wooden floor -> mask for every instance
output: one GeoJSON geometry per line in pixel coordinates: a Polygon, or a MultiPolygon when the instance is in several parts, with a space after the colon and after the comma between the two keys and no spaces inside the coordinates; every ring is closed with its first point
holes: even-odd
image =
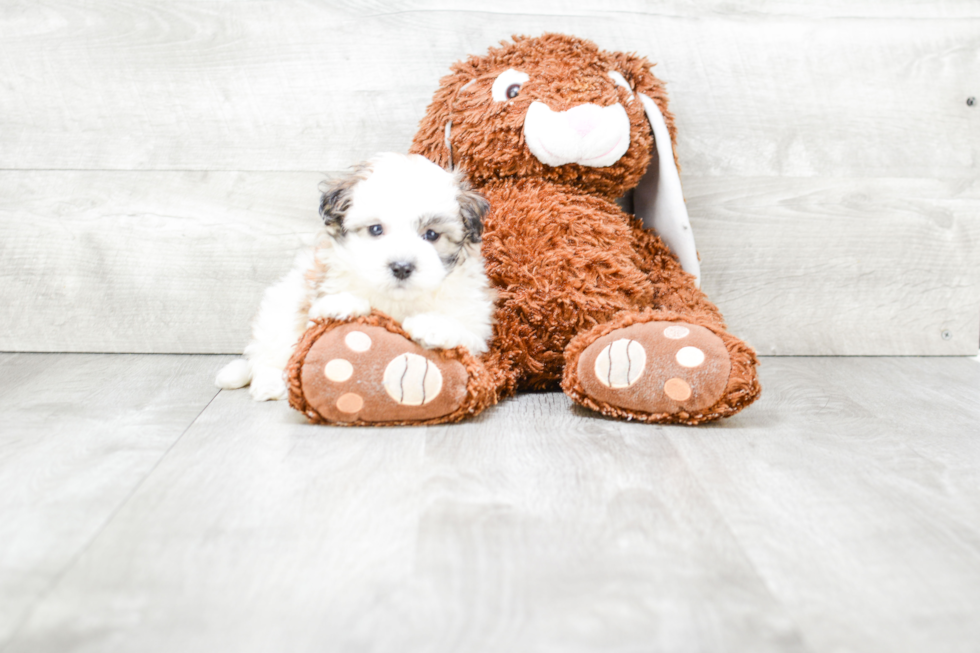
{"type": "Polygon", "coordinates": [[[3,653],[87,651],[151,652],[312,651],[552,652],[727,651],[978,651],[980,633],[980,362],[970,358],[764,358],[761,402],[729,421],[701,428],[659,427],[605,420],[573,406],[560,394],[524,395],[461,425],[428,428],[340,429],[311,426],[282,403],[253,404],[245,391],[218,392],[210,382],[227,356],[0,354],[0,649],[3,653]]]}

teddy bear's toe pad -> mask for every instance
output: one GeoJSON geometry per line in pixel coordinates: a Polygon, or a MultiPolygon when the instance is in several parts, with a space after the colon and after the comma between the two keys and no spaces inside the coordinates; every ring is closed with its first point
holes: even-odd
{"type": "Polygon", "coordinates": [[[618,329],[596,340],[583,351],[578,362],[578,377],[584,391],[595,400],[623,409],[654,413],[697,412],[710,407],[720,399],[725,390],[731,369],[729,355],[721,339],[704,327],[680,322],[645,322],[618,329]]]}
{"type": "Polygon", "coordinates": [[[460,361],[442,358],[437,350],[425,350],[406,338],[380,327],[348,323],[326,332],[314,343],[307,354],[301,371],[303,391],[309,406],[328,422],[397,422],[426,420],[447,415],[460,407],[466,395],[467,373],[460,361]]]}

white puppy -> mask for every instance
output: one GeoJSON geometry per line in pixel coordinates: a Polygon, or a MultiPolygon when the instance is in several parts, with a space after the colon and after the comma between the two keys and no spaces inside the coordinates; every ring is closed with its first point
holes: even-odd
{"type": "Polygon", "coordinates": [[[319,211],[325,225],[313,249],[300,255],[294,268],[280,281],[266,290],[253,326],[252,335],[242,358],[225,366],[217,375],[216,384],[226,390],[250,385],[254,400],[280,400],[288,394],[282,374],[300,337],[314,318],[344,318],[367,315],[375,308],[397,320],[419,345],[429,348],[465,347],[473,354],[485,353],[492,330],[493,296],[487,282],[479,246],[483,218],[489,207],[485,200],[467,187],[458,175],[446,171],[421,156],[385,153],[353,168],[353,172],[325,187],[319,211]]]}

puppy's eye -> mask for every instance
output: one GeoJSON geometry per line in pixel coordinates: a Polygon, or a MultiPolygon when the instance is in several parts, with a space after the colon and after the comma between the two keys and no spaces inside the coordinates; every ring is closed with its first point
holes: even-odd
{"type": "Polygon", "coordinates": [[[430,242],[434,242],[438,240],[441,234],[431,229],[429,229],[422,235],[423,239],[430,242]]]}
{"type": "Polygon", "coordinates": [[[371,235],[376,237],[381,236],[384,232],[383,226],[380,224],[376,224],[368,227],[368,231],[371,235]]]}
{"type": "Polygon", "coordinates": [[[500,74],[493,83],[491,90],[492,97],[495,101],[504,102],[517,96],[523,84],[529,80],[529,76],[525,73],[514,69],[507,69],[500,74]]]}

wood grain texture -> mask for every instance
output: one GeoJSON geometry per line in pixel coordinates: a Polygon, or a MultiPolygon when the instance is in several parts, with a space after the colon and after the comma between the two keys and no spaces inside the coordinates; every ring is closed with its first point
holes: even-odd
{"type": "Polygon", "coordinates": [[[771,596],[724,525],[724,517],[704,500],[705,493],[658,427],[604,420],[587,411],[574,408],[563,394],[523,395],[474,422],[430,429],[426,449],[425,509],[419,524],[415,578],[391,594],[376,613],[364,615],[347,646],[351,651],[377,645],[382,650],[396,651],[414,622],[434,618],[439,625],[432,649],[443,651],[804,651],[798,630],[771,596]],[[399,624],[379,637],[369,626],[378,621],[399,624]],[[406,616],[407,597],[418,597],[406,616]]]}
{"type": "MultiPolygon", "coordinates": [[[[980,483],[976,426],[980,419],[980,363],[963,358],[766,358],[761,369],[766,392],[757,404],[729,420],[703,427],[659,427],[606,420],[573,405],[561,394],[525,394],[460,425],[424,428],[344,429],[311,426],[283,404],[252,403],[244,391],[220,393],[36,607],[3,649],[5,653],[148,651],[643,651],[972,651],[980,633],[974,607],[980,600],[980,483]]],[[[35,498],[26,504],[43,524],[56,507],[35,498]]],[[[25,362],[40,357],[23,355],[11,378],[25,379],[25,362]]]]}
{"type": "Polygon", "coordinates": [[[222,393],[183,438],[5,649],[5,653],[60,651],[323,651],[556,651],[715,650],[802,651],[794,624],[784,617],[661,429],[615,423],[572,411],[561,395],[529,395],[511,401],[470,424],[434,429],[342,429],[312,426],[282,404],[254,404],[244,392],[222,393]]]}
{"type": "Polygon", "coordinates": [[[709,294],[728,317],[733,330],[765,354],[965,354],[975,352],[980,328],[977,162],[980,158],[980,102],[967,107],[966,97],[980,97],[980,5],[969,1],[763,3],[617,0],[598,8],[585,0],[487,3],[393,0],[389,2],[177,0],[166,4],[135,0],[108,5],[54,0],[42,4],[16,1],[0,6],[0,180],[0,301],[12,308],[0,316],[0,350],[43,351],[235,352],[241,350],[262,289],[286,269],[295,249],[315,226],[316,171],[339,170],[379,150],[405,150],[438,81],[452,62],[516,33],[570,32],[594,39],[605,48],[637,51],[658,62],[657,73],[668,82],[679,131],[678,152],[709,294]]]}
{"type": "Polygon", "coordinates": [[[975,178],[957,180],[762,178],[722,180],[715,178],[688,178],[685,189],[702,260],[703,288],[721,308],[731,329],[765,354],[794,355],[892,355],[897,354],[970,355],[977,351],[980,324],[980,184],[975,178]]]}
{"type": "Polygon", "coordinates": [[[412,573],[421,497],[419,493],[425,444],[424,429],[332,429],[307,425],[304,417],[281,402],[254,404],[245,392],[221,393],[159,467],[153,481],[117,516],[118,532],[104,536],[106,552],[92,546],[75,567],[80,578],[94,570],[102,588],[63,585],[65,594],[34,614],[31,622],[6,649],[10,650],[263,651],[344,650],[333,646],[347,620],[382,598],[389,586],[412,573]],[[95,619],[81,625],[68,615],[82,601],[95,619]],[[96,570],[100,560],[107,554],[118,562],[96,570]]]}
{"type": "Polygon", "coordinates": [[[761,405],[734,418],[726,428],[668,432],[668,437],[698,478],[769,588],[799,624],[808,650],[882,652],[939,650],[964,653],[976,650],[980,629],[975,607],[980,599],[980,455],[980,364],[971,359],[937,359],[814,358],[764,360],[766,394],[761,405]]]}
{"type": "Polygon", "coordinates": [[[0,545],[0,647],[114,515],[217,392],[210,381],[218,362],[208,357],[1,354],[0,359],[0,545]]]}
{"type": "Polygon", "coordinates": [[[0,172],[0,279],[0,300],[9,309],[0,314],[0,350],[212,353],[241,351],[264,288],[290,268],[296,252],[320,226],[317,185],[323,176],[316,173],[141,173],[45,172],[0,172]]]}
{"type": "Polygon", "coordinates": [[[901,2],[883,3],[872,0],[829,0],[818,4],[797,2],[793,0],[762,0],[750,4],[723,0],[707,0],[694,4],[681,0],[666,0],[652,4],[646,0],[615,0],[598,7],[588,0],[502,0],[491,2],[467,2],[463,0],[443,0],[437,3],[427,0],[403,1],[396,3],[388,1],[375,3],[375,7],[398,7],[402,10],[448,10],[510,14],[520,16],[529,14],[601,16],[620,13],[654,16],[698,17],[708,15],[760,18],[801,17],[812,18],[845,18],[850,17],[873,18],[980,18],[980,8],[970,0],[905,0],[901,2]]]}
{"type": "MultiPolygon", "coordinates": [[[[318,173],[28,172],[0,172],[0,301],[11,309],[0,314],[0,350],[240,353],[263,289],[288,269],[295,252],[320,224],[316,214],[318,173]]],[[[974,180],[756,178],[725,181],[715,178],[690,178],[685,187],[704,267],[704,288],[725,313],[733,332],[767,354],[970,354],[976,352],[980,320],[980,185],[974,180]]]]}
{"type": "Polygon", "coordinates": [[[608,2],[600,9],[585,2],[510,2],[506,6],[457,2],[195,2],[184,0],[163,4],[142,0],[104,5],[55,1],[41,5],[25,2],[5,3],[0,16],[0,76],[6,87],[0,98],[0,169],[338,170],[378,150],[405,150],[439,79],[453,62],[517,33],[567,32],[593,39],[606,48],[647,54],[668,83],[679,128],[679,155],[687,173],[695,175],[932,177],[971,175],[980,156],[980,106],[965,105],[980,75],[980,18],[976,3],[860,3],[851,9],[841,1],[816,10],[799,3],[675,3],[608,2]]]}

